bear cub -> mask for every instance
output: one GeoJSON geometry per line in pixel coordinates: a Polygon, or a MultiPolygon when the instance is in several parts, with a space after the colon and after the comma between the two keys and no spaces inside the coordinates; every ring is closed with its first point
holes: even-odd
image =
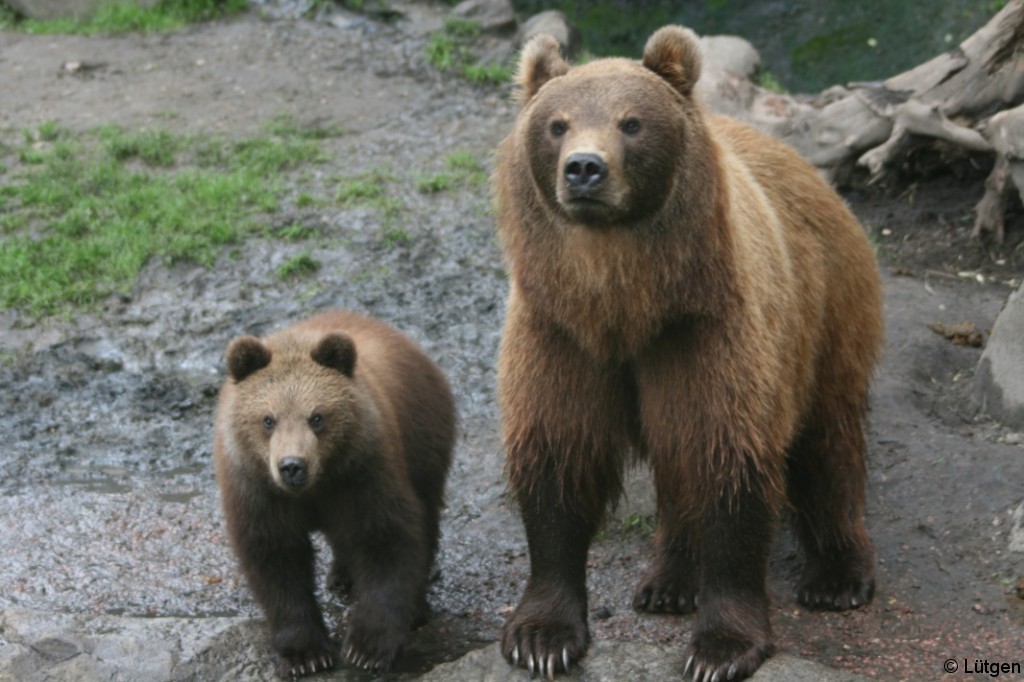
{"type": "Polygon", "coordinates": [[[227,348],[228,377],[221,391],[215,425],[215,464],[229,536],[247,583],[267,617],[276,672],[280,677],[302,675],[334,667],[335,656],[315,593],[313,531],[323,532],[334,556],[329,581],[332,586],[352,591],[354,599],[342,652],[349,663],[370,670],[388,670],[399,656],[411,629],[428,619],[426,589],[437,546],[445,480],[450,465],[456,418],[451,390],[441,371],[412,341],[382,322],[345,311],[330,311],[263,338],[244,336],[234,339],[227,348]]]}

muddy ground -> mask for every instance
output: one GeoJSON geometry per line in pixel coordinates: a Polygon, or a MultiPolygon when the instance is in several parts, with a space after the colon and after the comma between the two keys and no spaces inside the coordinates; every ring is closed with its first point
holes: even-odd
{"type": "MultiPolygon", "coordinates": [[[[294,189],[270,224],[304,224],[319,235],[310,243],[255,238],[209,267],[151,264],[136,285],[93,312],[60,319],[36,319],[14,311],[0,312],[0,428],[4,476],[0,477],[0,609],[32,611],[57,630],[66,614],[206,618],[260,615],[237,573],[224,535],[211,468],[212,410],[223,374],[223,348],[238,333],[262,333],[324,307],[345,306],[381,317],[415,337],[449,375],[458,398],[461,426],[439,559],[440,576],[430,590],[436,618],[417,635],[402,669],[423,670],[493,641],[528,574],[524,535],[504,493],[493,371],[507,290],[485,187],[471,184],[433,195],[414,188],[415,174],[441,170],[446,153],[465,149],[486,160],[514,116],[505,88],[479,87],[434,71],[423,58],[429,32],[441,27],[441,6],[394,3],[407,17],[392,26],[363,20],[341,25],[260,17],[260,12],[167,35],[82,38],[0,33],[0,139],[17,147],[23,130],[53,120],[75,131],[106,124],[233,136],[260,134],[269,120],[283,115],[308,125],[345,127],[349,134],[322,142],[328,166],[292,179],[294,189]],[[302,190],[325,190],[329,179],[384,167],[396,178],[387,191],[401,202],[407,241],[392,244],[373,208],[298,207],[293,199],[302,190]],[[323,267],[314,278],[283,282],[273,274],[280,262],[311,247],[323,267]],[[69,61],[90,67],[69,72],[69,61]]],[[[953,344],[929,330],[928,324],[969,321],[986,331],[1024,272],[1021,213],[1011,215],[1009,246],[994,250],[966,239],[983,177],[944,175],[895,190],[850,192],[847,197],[876,242],[886,287],[887,348],[872,400],[868,521],[878,551],[878,592],[872,606],[847,614],[811,614],[796,605],[790,589],[796,561],[786,532],[780,534],[771,574],[775,629],[783,651],[884,680],[933,678],[946,659],[1024,660],[1022,640],[1024,556],[1007,551],[1012,511],[1024,501],[1024,438],[978,415],[970,381],[981,350],[953,344]]],[[[640,471],[625,502],[594,545],[590,565],[591,622],[594,638],[675,646],[686,642],[692,618],[638,616],[629,607],[632,585],[644,566],[653,501],[640,471]]],[[[345,605],[324,593],[330,621],[342,628],[345,605]]]]}

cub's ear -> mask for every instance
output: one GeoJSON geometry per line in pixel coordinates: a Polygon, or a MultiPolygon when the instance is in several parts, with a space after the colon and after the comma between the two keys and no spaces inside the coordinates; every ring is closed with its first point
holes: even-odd
{"type": "Polygon", "coordinates": [[[515,79],[515,83],[520,86],[519,99],[521,105],[525,105],[537,92],[544,84],[553,78],[564,75],[569,71],[569,64],[562,58],[558,41],[553,36],[541,34],[536,36],[527,42],[522,50],[515,79]]]}
{"type": "Polygon", "coordinates": [[[342,333],[329,333],[323,338],[311,353],[312,360],[323,366],[334,369],[349,377],[352,377],[356,360],[356,349],[354,343],[350,337],[342,333]]]}
{"type": "Polygon", "coordinates": [[[661,77],[684,96],[690,96],[700,76],[702,64],[702,56],[698,38],[692,30],[678,26],[666,26],[653,33],[645,45],[643,56],[643,65],[661,77]]]}
{"type": "Polygon", "coordinates": [[[265,367],[270,363],[272,355],[270,350],[257,338],[253,336],[244,336],[234,339],[229,345],[227,351],[227,362],[229,374],[236,382],[240,382],[253,373],[265,367]]]}

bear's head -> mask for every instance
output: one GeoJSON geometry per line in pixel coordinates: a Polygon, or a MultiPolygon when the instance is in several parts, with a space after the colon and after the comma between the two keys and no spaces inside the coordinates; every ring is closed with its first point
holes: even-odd
{"type": "Polygon", "coordinates": [[[619,58],[600,59],[572,68],[561,57],[558,44],[551,36],[536,36],[522,50],[517,76],[522,108],[520,117],[530,173],[546,204],[571,220],[586,225],[607,225],[640,220],[661,209],[691,160],[700,165],[708,154],[691,148],[706,144],[706,131],[700,108],[694,101],[693,92],[701,70],[701,53],[696,36],[688,29],[668,25],[649,37],[641,62],[619,58]]]}
{"type": "Polygon", "coordinates": [[[272,345],[254,336],[239,337],[228,344],[227,363],[235,394],[230,418],[233,435],[250,466],[263,467],[277,488],[297,494],[313,487],[327,469],[341,465],[348,447],[363,425],[359,423],[359,396],[354,383],[356,348],[351,338],[342,333],[328,333],[311,345],[300,338],[288,337],[272,345]]]}

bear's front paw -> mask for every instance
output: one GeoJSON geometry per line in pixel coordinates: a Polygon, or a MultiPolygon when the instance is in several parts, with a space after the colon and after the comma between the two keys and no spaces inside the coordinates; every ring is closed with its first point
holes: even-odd
{"type": "Polygon", "coordinates": [[[314,628],[296,628],[279,631],[273,637],[273,657],[276,675],[283,678],[297,677],[325,671],[334,667],[334,653],[326,633],[314,628]]]}
{"type": "Polygon", "coordinates": [[[589,640],[584,608],[569,607],[561,608],[540,602],[533,602],[524,597],[523,601],[505,624],[502,641],[502,655],[514,666],[527,668],[532,675],[538,674],[552,680],[556,673],[568,673],[573,663],[579,660],[586,651],[589,640]]]}
{"type": "Polygon", "coordinates": [[[806,560],[797,589],[797,599],[800,604],[810,609],[827,610],[845,610],[858,608],[870,602],[873,597],[875,585],[870,559],[864,560],[853,560],[843,559],[834,561],[806,560]]]}
{"type": "Polygon", "coordinates": [[[698,632],[693,635],[686,652],[686,662],[682,676],[692,675],[693,682],[707,682],[711,680],[732,681],[742,680],[752,675],[757,669],[774,651],[774,646],[770,641],[758,643],[744,636],[725,632],[698,632]]]}
{"type": "Polygon", "coordinates": [[[390,670],[400,655],[408,637],[409,628],[394,622],[389,622],[388,618],[379,618],[359,610],[358,605],[353,614],[343,646],[343,650],[346,660],[356,667],[371,671],[385,671],[390,670]]]}

